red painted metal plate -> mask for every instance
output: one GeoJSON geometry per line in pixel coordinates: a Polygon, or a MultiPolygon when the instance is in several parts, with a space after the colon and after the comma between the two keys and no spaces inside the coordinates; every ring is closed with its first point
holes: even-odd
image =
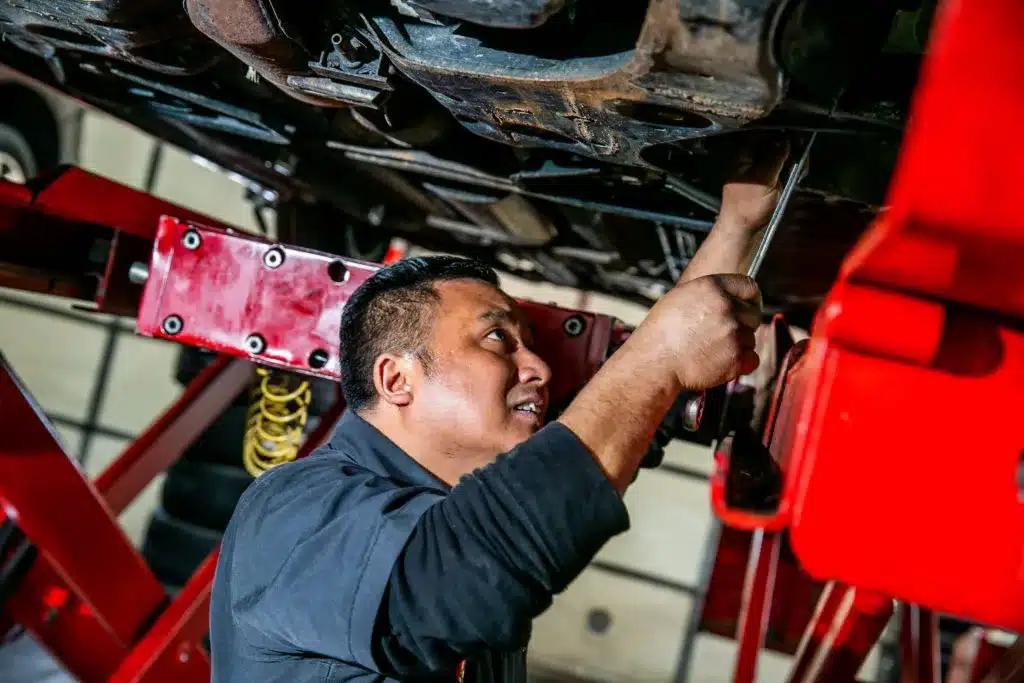
{"type": "MultiPolygon", "coordinates": [[[[137,332],[250,359],[257,363],[334,379],[339,377],[338,354],[340,320],[343,307],[354,290],[381,266],[285,245],[277,245],[251,235],[210,228],[164,216],[157,234],[147,281],[137,319],[137,332]],[[258,334],[263,349],[254,354],[246,343],[258,334]],[[169,329],[168,319],[177,319],[169,329]]],[[[537,352],[554,371],[550,391],[552,409],[559,410],[591,378],[606,358],[612,343],[613,319],[608,316],[576,311],[528,301],[520,302],[533,329],[537,352]]]]}
{"type": "Polygon", "coordinates": [[[139,311],[136,329],[140,334],[165,338],[234,355],[245,355],[262,364],[336,378],[339,372],[337,348],[341,309],[356,288],[378,269],[377,265],[334,257],[294,247],[283,248],[247,235],[190,224],[165,216],[160,224],[150,265],[150,272],[139,311]],[[263,348],[255,354],[246,342],[259,336],[263,348]],[[176,317],[181,322],[168,327],[167,320],[176,317]]]}

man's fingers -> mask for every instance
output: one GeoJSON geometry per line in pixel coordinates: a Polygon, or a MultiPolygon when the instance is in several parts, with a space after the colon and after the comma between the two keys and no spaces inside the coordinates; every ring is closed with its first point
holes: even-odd
{"type": "Polygon", "coordinates": [[[790,152],[789,140],[776,134],[750,134],[745,138],[734,167],[727,182],[743,182],[769,186],[778,183],[781,172],[790,152]]]}
{"type": "Polygon", "coordinates": [[[760,359],[757,353],[751,349],[744,349],[741,355],[740,362],[740,369],[739,376],[748,375],[754,372],[760,366],[760,359]]]}
{"type": "Polygon", "coordinates": [[[766,165],[766,171],[768,180],[773,184],[778,184],[782,170],[790,154],[791,148],[790,143],[788,139],[784,139],[772,153],[774,155],[766,165]]]}
{"type": "Polygon", "coordinates": [[[734,274],[711,275],[715,279],[719,287],[728,294],[735,298],[745,302],[749,302],[755,304],[759,309],[761,306],[761,296],[759,288],[755,281],[751,278],[744,275],[734,274]]]}
{"type": "Polygon", "coordinates": [[[755,303],[733,299],[733,312],[737,320],[741,325],[743,330],[750,333],[751,338],[753,338],[754,332],[761,324],[762,313],[760,306],[755,303]]]}
{"type": "Polygon", "coordinates": [[[741,349],[746,350],[755,350],[757,345],[756,340],[755,333],[753,328],[743,326],[737,332],[737,340],[741,349]]]}

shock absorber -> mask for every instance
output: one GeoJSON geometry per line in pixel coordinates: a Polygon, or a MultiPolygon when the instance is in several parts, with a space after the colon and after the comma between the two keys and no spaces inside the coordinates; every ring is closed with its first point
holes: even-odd
{"type": "Polygon", "coordinates": [[[311,398],[311,389],[308,381],[297,376],[264,368],[257,368],[257,382],[253,387],[244,440],[243,461],[246,469],[252,477],[257,477],[272,467],[295,460],[303,440],[311,398]]]}

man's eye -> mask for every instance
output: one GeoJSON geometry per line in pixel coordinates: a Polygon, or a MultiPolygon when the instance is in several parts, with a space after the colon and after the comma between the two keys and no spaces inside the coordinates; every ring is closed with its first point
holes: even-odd
{"type": "Polygon", "coordinates": [[[500,329],[495,329],[487,333],[487,338],[502,342],[506,341],[508,336],[504,330],[500,329]]]}

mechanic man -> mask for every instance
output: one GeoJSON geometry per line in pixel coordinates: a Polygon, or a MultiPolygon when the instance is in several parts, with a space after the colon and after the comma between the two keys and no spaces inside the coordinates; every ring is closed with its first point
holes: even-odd
{"type": "Polygon", "coordinates": [[[533,621],[584,568],[606,541],[630,526],[622,498],[660,422],[680,391],[713,388],[757,367],[753,336],[760,319],[760,294],[754,282],[743,275],[778,198],[778,173],[785,155],[776,151],[766,164],[745,164],[744,175],[724,187],[721,214],[679,283],[656,304],[625,345],[613,355],[558,418],[544,427],[551,371],[532,349],[529,331],[516,304],[498,288],[494,271],[475,262],[450,257],[412,258],[379,271],[358,289],[344,310],[341,331],[341,385],[349,407],[329,444],[308,458],[276,468],[259,478],[242,497],[224,537],[212,598],[211,634],[214,683],[302,683],[371,680],[525,681],[525,652],[533,621]]]}

